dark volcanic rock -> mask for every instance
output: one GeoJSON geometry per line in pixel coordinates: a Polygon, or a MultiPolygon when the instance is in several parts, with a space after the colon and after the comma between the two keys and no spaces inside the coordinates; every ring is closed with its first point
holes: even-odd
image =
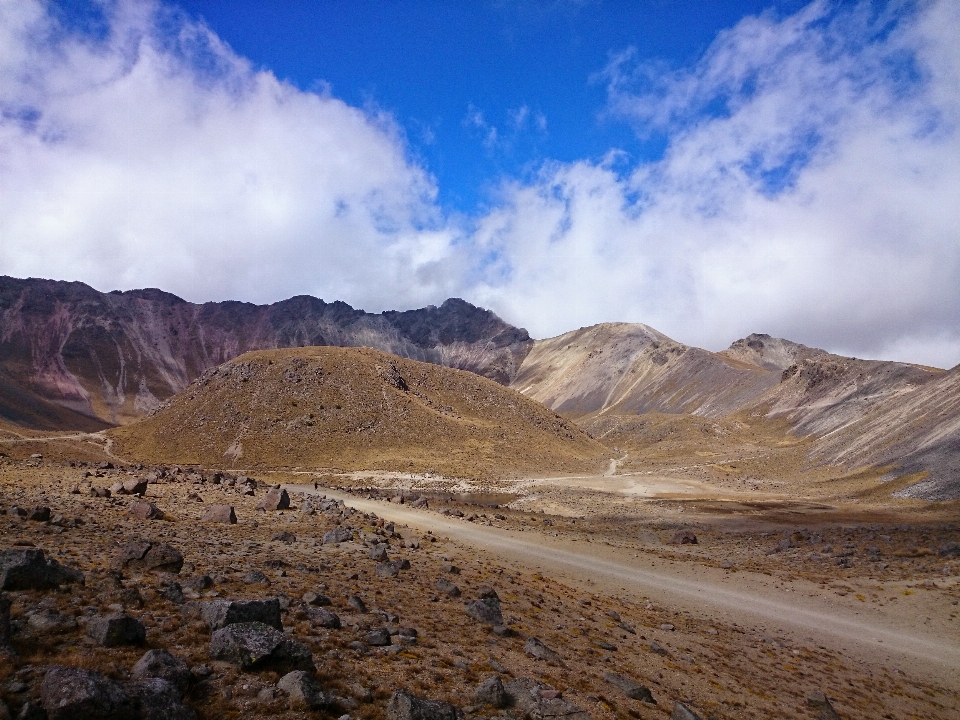
{"type": "Polygon", "coordinates": [[[272,627],[278,630],[282,629],[279,598],[273,598],[265,600],[246,600],[242,601],[222,600],[214,600],[202,603],[201,608],[201,617],[213,632],[234,623],[240,623],[259,622],[272,627]]]}
{"type": "Polygon", "coordinates": [[[286,636],[282,632],[260,622],[250,622],[232,624],[213,632],[209,649],[212,658],[234,664],[245,670],[267,669],[285,673],[294,670],[313,671],[314,667],[311,651],[305,645],[286,636]]]}
{"type": "Polygon", "coordinates": [[[4,551],[0,556],[0,590],[51,590],[62,584],[75,582],[84,583],[83,572],[62,566],[54,560],[45,558],[43,550],[31,548],[17,548],[4,551]]]}
{"type": "Polygon", "coordinates": [[[138,717],[136,704],[118,684],[99,673],[82,669],[53,666],[47,671],[41,684],[41,701],[49,720],[77,720],[81,718],[92,720],[132,720],[138,717]]]}
{"type": "Polygon", "coordinates": [[[504,624],[499,598],[494,590],[488,587],[481,587],[479,590],[480,597],[476,600],[470,602],[465,605],[465,611],[474,619],[489,625],[500,626],[504,624]]]}
{"type": "Polygon", "coordinates": [[[184,559],[182,553],[172,546],[162,543],[156,543],[146,540],[135,540],[121,547],[117,559],[117,565],[121,568],[126,568],[132,570],[145,570],[159,572],[179,573],[183,565],[184,559]]]}
{"type": "Polygon", "coordinates": [[[702,720],[702,718],[694,711],[682,703],[678,702],[674,705],[673,713],[671,713],[670,720],[702,720]]]}
{"type": "Polygon", "coordinates": [[[261,500],[256,506],[256,509],[270,511],[289,509],[290,505],[290,500],[289,495],[285,489],[271,489],[261,500]]]}
{"type": "Polygon", "coordinates": [[[375,569],[376,575],[381,578],[390,578],[395,577],[399,574],[401,570],[405,570],[410,568],[410,564],[408,560],[404,559],[398,559],[391,561],[383,562],[378,564],[375,569]]]}
{"type": "Polygon", "coordinates": [[[353,530],[349,527],[345,526],[341,526],[324,533],[322,541],[323,545],[330,544],[337,544],[343,542],[349,542],[353,537],[353,530]]]}
{"type": "Polygon", "coordinates": [[[656,704],[650,690],[646,687],[628,678],[613,672],[604,672],[603,679],[618,689],[629,698],[647,703],[656,704]]]}
{"type": "Polygon", "coordinates": [[[149,677],[134,681],[127,686],[128,694],[136,701],[138,710],[137,716],[138,720],[196,720],[197,716],[194,710],[182,702],[182,693],[176,685],[164,679],[156,677],[149,677]]]}
{"type": "Polygon", "coordinates": [[[492,676],[481,683],[475,690],[475,700],[478,705],[489,705],[495,708],[505,708],[509,703],[509,697],[506,692],[502,681],[499,676],[492,676]]]}
{"type": "Polygon", "coordinates": [[[148,650],[134,666],[131,673],[132,677],[136,679],[159,678],[171,683],[178,691],[181,698],[189,686],[191,678],[190,669],[184,660],[165,649],[148,650]]]}
{"type": "Polygon", "coordinates": [[[453,598],[457,598],[462,594],[458,586],[445,578],[439,578],[435,585],[436,590],[453,598]]]}
{"type": "Polygon", "coordinates": [[[310,673],[300,670],[295,670],[283,676],[277,683],[277,687],[288,695],[290,708],[294,710],[304,710],[315,711],[331,708],[334,704],[334,698],[324,691],[318,681],[310,673]]]}
{"type": "Polygon", "coordinates": [[[145,641],[145,629],[143,625],[138,619],[122,613],[116,613],[105,616],[95,616],[88,621],[86,633],[99,644],[106,647],[111,647],[125,645],[142,645],[145,641]]]}
{"type": "Polygon", "coordinates": [[[464,716],[462,710],[447,702],[423,699],[402,691],[395,691],[390,699],[386,711],[386,720],[463,720],[464,716]]]}
{"type": "Polygon", "coordinates": [[[306,612],[309,622],[313,625],[330,629],[339,629],[341,626],[340,618],[333,612],[323,607],[313,607],[307,606],[306,612]]]}
{"type": "Polygon", "coordinates": [[[519,678],[503,685],[513,707],[513,712],[516,717],[523,718],[541,718],[545,719],[562,718],[566,720],[591,720],[590,714],[566,700],[550,686],[531,678],[519,678]]]}

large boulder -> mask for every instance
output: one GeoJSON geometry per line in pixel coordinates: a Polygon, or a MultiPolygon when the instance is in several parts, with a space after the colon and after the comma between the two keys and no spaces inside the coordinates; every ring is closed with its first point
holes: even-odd
{"type": "Polygon", "coordinates": [[[56,560],[45,558],[44,550],[32,548],[15,548],[4,551],[0,556],[0,590],[47,590],[57,588],[62,584],[71,583],[84,583],[84,575],[80,571],[60,565],[56,560]]]}
{"type": "Polygon", "coordinates": [[[218,630],[232,624],[238,623],[259,622],[272,627],[278,630],[282,630],[280,603],[278,597],[265,600],[249,600],[237,601],[220,599],[206,602],[201,605],[201,616],[212,631],[218,630]]]}
{"type": "Polygon", "coordinates": [[[163,519],[164,514],[155,504],[142,500],[135,500],[130,506],[128,510],[128,514],[135,519],[146,521],[147,520],[158,520],[163,519]]]}
{"type": "Polygon", "coordinates": [[[290,708],[294,710],[304,710],[313,711],[331,708],[334,704],[334,698],[323,690],[321,686],[314,676],[304,670],[295,670],[283,676],[277,683],[277,687],[288,695],[290,708]]]}
{"type": "Polygon", "coordinates": [[[179,573],[182,568],[184,561],[182,553],[175,548],[167,544],[138,539],[127,543],[120,548],[116,562],[117,566],[122,569],[160,572],[179,573]]]}
{"type": "Polygon", "coordinates": [[[141,621],[131,616],[121,613],[115,613],[105,616],[94,616],[87,622],[86,634],[102,646],[111,647],[129,645],[142,645],[145,641],[146,635],[145,628],[141,621]]]}
{"type": "Polygon", "coordinates": [[[133,667],[131,675],[134,679],[141,680],[151,678],[157,678],[167,681],[177,689],[181,697],[187,692],[191,679],[191,673],[186,661],[164,649],[154,649],[146,652],[133,667]]]}
{"type": "Polygon", "coordinates": [[[312,671],[315,669],[311,652],[305,645],[288,637],[282,632],[261,622],[233,623],[216,631],[212,634],[209,651],[212,658],[237,665],[243,670],[254,670],[267,669],[283,673],[298,670],[312,671]]]}
{"type": "Polygon", "coordinates": [[[162,678],[151,677],[136,680],[127,686],[128,694],[136,701],[138,709],[137,716],[138,720],[197,720],[196,712],[182,702],[182,694],[177,686],[162,678]]]}
{"type": "Polygon", "coordinates": [[[464,720],[464,714],[461,709],[447,702],[420,698],[403,691],[395,691],[389,701],[386,712],[386,720],[464,720]]]}
{"type": "Polygon", "coordinates": [[[469,616],[483,623],[496,626],[502,626],[504,622],[500,605],[500,601],[496,592],[492,588],[484,587],[479,590],[479,598],[466,604],[465,610],[469,616]]]}
{"type": "Polygon", "coordinates": [[[481,683],[475,690],[475,702],[479,705],[488,705],[498,709],[506,707],[509,704],[510,700],[505,690],[503,682],[499,676],[492,676],[481,683]]]}
{"type": "Polygon", "coordinates": [[[288,509],[290,508],[290,499],[289,495],[285,489],[278,489],[274,488],[267,492],[267,493],[256,506],[256,510],[274,511],[288,509]]]}
{"type": "Polygon", "coordinates": [[[232,505],[216,504],[206,508],[204,513],[199,520],[202,522],[215,522],[233,524],[237,524],[237,519],[234,508],[232,505]]]}
{"type": "Polygon", "coordinates": [[[306,606],[305,610],[308,620],[312,625],[330,629],[337,629],[341,628],[341,622],[339,616],[334,612],[323,607],[306,606]]]}
{"type": "Polygon", "coordinates": [[[46,673],[41,684],[41,702],[49,720],[75,720],[82,718],[89,720],[133,720],[139,717],[136,703],[119,684],[97,672],[75,668],[53,666],[46,673]]]}

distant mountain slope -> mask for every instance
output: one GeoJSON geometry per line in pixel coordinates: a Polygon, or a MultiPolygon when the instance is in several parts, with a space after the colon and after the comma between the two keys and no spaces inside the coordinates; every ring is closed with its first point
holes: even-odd
{"type": "Polygon", "coordinates": [[[870,464],[895,466],[901,474],[927,470],[930,474],[925,480],[898,493],[907,496],[937,500],[960,499],[960,365],[935,380],[915,389],[887,398],[859,417],[853,417],[849,423],[817,439],[813,455],[822,461],[854,467],[870,464]]]}
{"type": "Polygon", "coordinates": [[[402,312],[370,314],[341,302],[328,303],[306,295],[265,306],[236,302],[194,304],[156,289],[102,293],[82,283],[0,277],[0,381],[6,389],[0,395],[0,417],[42,430],[123,423],[140,417],[205,371],[250,350],[321,345],[374,347],[397,355],[468,370],[506,384],[512,378],[532,343],[526,331],[509,325],[492,313],[458,299],[447,300],[440,306],[402,312]]]}
{"type": "Polygon", "coordinates": [[[779,382],[780,373],[730,357],[681,344],[643,324],[607,323],[577,330],[551,339],[536,341],[510,386],[560,412],[580,416],[594,413],[639,414],[647,412],[685,413],[709,417],[719,417],[738,410],[779,382]]]}
{"type": "Polygon", "coordinates": [[[610,452],[571,422],[518,393],[472,373],[406,359],[365,348],[311,347],[250,352],[207,372],[153,414],[136,423],[110,430],[118,455],[146,462],[199,463],[210,466],[331,468],[412,471],[430,470],[456,476],[493,476],[505,473],[600,471],[609,460],[610,452]]]}

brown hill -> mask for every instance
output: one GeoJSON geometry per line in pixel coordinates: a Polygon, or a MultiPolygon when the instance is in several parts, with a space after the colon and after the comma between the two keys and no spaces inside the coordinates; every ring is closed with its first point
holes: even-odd
{"type": "Polygon", "coordinates": [[[204,371],[250,350],[323,345],[374,347],[397,355],[468,370],[504,383],[510,381],[532,342],[526,331],[507,324],[491,312],[457,299],[418,310],[370,314],[341,302],[328,303],[305,295],[266,306],[235,302],[195,304],[156,289],[102,293],[82,283],[0,277],[0,418],[36,429],[93,429],[135,420],[184,388],[204,371]]]}
{"type": "Polygon", "coordinates": [[[580,429],[534,401],[475,374],[393,356],[372,349],[310,348],[251,352],[207,372],[152,415],[136,423],[109,431],[118,455],[143,462],[201,464],[206,466],[285,467],[435,471],[454,476],[491,476],[503,473],[595,470],[604,466],[610,452],[580,429]]]}

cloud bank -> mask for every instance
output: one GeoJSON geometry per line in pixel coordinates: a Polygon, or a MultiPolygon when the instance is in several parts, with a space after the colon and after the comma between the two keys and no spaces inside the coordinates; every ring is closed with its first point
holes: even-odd
{"type": "Polygon", "coordinates": [[[414,159],[392,118],[348,106],[331,95],[302,92],[238,57],[204,26],[150,1],[107,4],[107,31],[101,38],[66,31],[40,2],[0,0],[0,273],[84,280],[100,288],[158,286],[192,299],[273,300],[304,292],[374,310],[418,306],[458,295],[490,307],[540,338],[599,321],[642,321],[684,342],[717,349],[750,332],[766,332],[840,352],[953,366],[960,361],[960,15],[956,2],[834,4],[816,1],[795,16],[751,16],[720,35],[696,65],[682,69],[657,66],[619,48],[599,77],[608,87],[608,103],[596,121],[631,123],[641,140],[658,137],[667,149],[657,161],[642,163],[616,147],[603,158],[543,165],[533,178],[506,179],[483,214],[469,219],[445,216],[437,206],[435,180],[414,159]]]}

